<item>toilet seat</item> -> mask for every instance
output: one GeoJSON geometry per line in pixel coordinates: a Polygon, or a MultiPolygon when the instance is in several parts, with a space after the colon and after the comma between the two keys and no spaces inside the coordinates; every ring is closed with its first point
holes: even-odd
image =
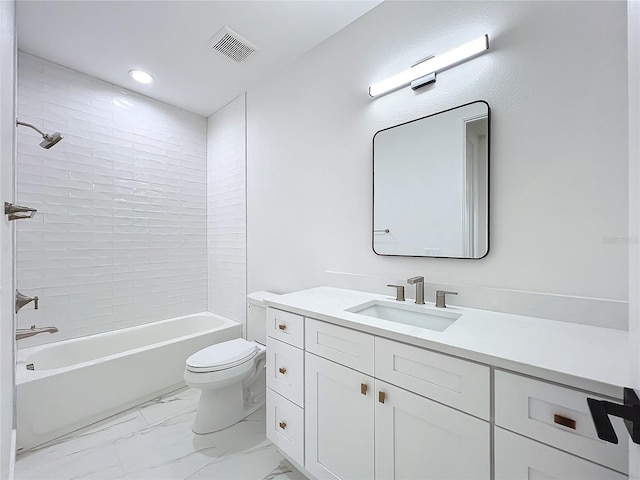
{"type": "Polygon", "coordinates": [[[229,369],[243,364],[251,360],[257,355],[259,348],[257,344],[253,342],[249,342],[241,338],[236,339],[216,344],[203,349],[190,356],[186,361],[186,370],[196,373],[203,373],[214,372],[229,369]]]}

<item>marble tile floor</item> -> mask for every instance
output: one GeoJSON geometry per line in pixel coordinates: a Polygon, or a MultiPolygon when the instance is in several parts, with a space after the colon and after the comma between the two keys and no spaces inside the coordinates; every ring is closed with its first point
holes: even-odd
{"type": "Polygon", "coordinates": [[[188,387],[168,394],[28,451],[17,454],[15,480],[67,480],[84,479],[107,480],[165,480],[305,480],[304,476],[289,464],[276,450],[274,445],[265,437],[265,411],[264,407],[240,422],[220,432],[195,436],[191,430],[200,393],[188,387]]]}

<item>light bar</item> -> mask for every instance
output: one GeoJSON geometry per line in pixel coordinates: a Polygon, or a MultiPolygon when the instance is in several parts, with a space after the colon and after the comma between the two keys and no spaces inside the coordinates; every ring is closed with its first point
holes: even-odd
{"type": "Polygon", "coordinates": [[[489,43],[488,34],[481,37],[440,55],[431,58],[380,82],[374,84],[369,87],[369,96],[374,97],[379,96],[410,84],[412,81],[430,74],[439,72],[482,53],[489,49],[489,43]]]}

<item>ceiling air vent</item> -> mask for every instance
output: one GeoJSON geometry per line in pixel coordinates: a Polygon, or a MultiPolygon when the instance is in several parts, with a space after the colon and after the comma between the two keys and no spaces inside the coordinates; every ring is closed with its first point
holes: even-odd
{"type": "Polygon", "coordinates": [[[222,27],[208,42],[208,46],[215,52],[217,52],[233,60],[238,63],[245,61],[251,54],[257,50],[257,47],[247,40],[235,32],[226,27],[222,27]]]}

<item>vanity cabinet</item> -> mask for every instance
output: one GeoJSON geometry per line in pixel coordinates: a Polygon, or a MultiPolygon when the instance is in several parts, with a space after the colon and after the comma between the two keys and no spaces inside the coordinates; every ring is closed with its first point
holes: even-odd
{"type": "Polygon", "coordinates": [[[422,396],[423,391],[428,391],[438,400],[446,396],[489,417],[489,403],[482,398],[489,388],[489,371],[488,367],[420,349],[414,352],[410,346],[308,318],[305,326],[305,468],[316,478],[345,479],[438,479],[449,478],[490,479],[490,426],[488,422],[422,396]],[[420,394],[405,390],[389,381],[405,386],[413,385],[420,394]],[[473,398],[481,398],[480,407],[473,405],[473,398]],[[464,461],[451,461],[457,457],[464,461]],[[378,371],[379,363],[385,366],[378,371]],[[480,392],[473,391],[479,385],[480,392]]]}
{"type": "Polygon", "coordinates": [[[269,307],[267,316],[267,437],[308,476],[320,479],[433,479],[516,480],[543,479],[624,480],[628,469],[628,436],[623,421],[611,418],[620,442],[614,445],[598,439],[586,399],[613,400],[586,391],[398,341],[269,307]]]}

